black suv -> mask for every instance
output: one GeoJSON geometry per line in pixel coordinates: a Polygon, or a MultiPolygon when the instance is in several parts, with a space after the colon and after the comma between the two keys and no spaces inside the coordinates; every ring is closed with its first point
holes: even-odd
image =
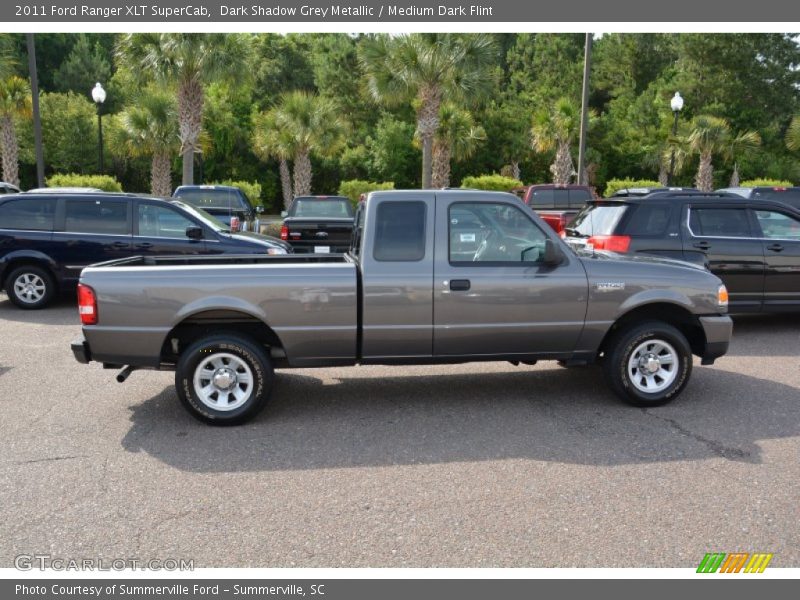
{"type": "Polygon", "coordinates": [[[612,199],[590,202],[566,228],[564,238],[575,249],[583,252],[600,250],[628,254],[656,255],[705,265],[724,282],[729,291],[731,312],[744,312],[800,310],[800,212],[787,204],[770,200],[747,199],[731,194],[718,193],[664,192],[642,197],[612,199]]]}
{"type": "Polygon", "coordinates": [[[753,187],[751,188],[740,187],[736,188],[725,188],[716,191],[733,193],[748,199],[765,200],[772,200],[782,202],[800,210],[800,187],[753,187]]]}
{"type": "Polygon", "coordinates": [[[21,308],[34,309],[44,307],[58,290],[71,288],[76,285],[82,268],[90,264],[118,258],[134,256],[235,253],[239,254],[254,253],[283,254],[291,252],[289,245],[277,239],[250,233],[233,233],[223,224],[204,212],[181,202],[119,194],[100,193],[44,194],[24,193],[0,197],[0,287],[4,287],[11,301],[21,308]]]}

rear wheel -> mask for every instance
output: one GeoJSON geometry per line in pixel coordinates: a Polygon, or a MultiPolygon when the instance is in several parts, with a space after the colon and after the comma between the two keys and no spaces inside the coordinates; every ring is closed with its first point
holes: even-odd
{"type": "Polygon", "coordinates": [[[688,341],[680,331],[665,323],[654,321],[640,324],[621,330],[609,342],[603,367],[609,386],[622,400],[635,406],[648,407],[666,404],[679,395],[688,382],[692,368],[692,354],[688,341]]]}
{"type": "Polygon", "coordinates": [[[47,269],[34,265],[23,265],[12,270],[6,280],[5,289],[11,301],[20,308],[27,309],[40,309],[50,302],[55,293],[55,281],[47,269]]]}
{"type": "Polygon", "coordinates": [[[234,334],[222,334],[211,335],[196,342],[182,353],[177,366],[175,380],[176,389],[181,402],[195,418],[212,425],[234,425],[244,423],[258,414],[263,408],[269,398],[273,377],[273,370],[269,357],[263,348],[250,339],[234,334]]]}

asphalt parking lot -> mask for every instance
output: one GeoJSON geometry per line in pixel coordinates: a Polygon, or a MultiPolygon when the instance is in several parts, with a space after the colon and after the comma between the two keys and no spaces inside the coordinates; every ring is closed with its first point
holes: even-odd
{"type": "Polygon", "coordinates": [[[196,422],[178,405],[171,373],[136,372],[122,385],[113,380],[115,372],[75,363],[68,346],[79,331],[76,311],[67,299],[44,311],[20,311],[0,294],[0,462],[0,567],[12,567],[15,555],[42,553],[68,558],[192,558],[197,566],[441,567],[696,566],[706,552],[774,552],[772,567],[800,567],[800,320],[797,315],[737,317],[732,350],[713,367],[695,366],[693,379],[684,395],[667,407],[643,410],[622,405],[605,387],[597,368],[563,369],[548,363],[526,368],[499,363],[403,368],[366,367],[343,369],[280,371],[270,406],[252,423],[238,428],[212,428],[196,422]]]}

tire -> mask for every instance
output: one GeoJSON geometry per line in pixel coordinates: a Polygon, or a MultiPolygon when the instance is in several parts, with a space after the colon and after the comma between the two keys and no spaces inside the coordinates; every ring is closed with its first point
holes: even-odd
{"type": "Polygon", "coordinates": [[[690,346],[684,335],[677,329],[663,322],[652,321],[633,325],[616,333],[609,343],[602,366],[609,386],[625,403],[640,407],[652,407],[666,404],[679,395],[689,381],[692,369],[692,355],[690,346]]]}
{"type": "Polygon", "coordinates": [[[235,334],[220,333],[204,338],[189,346],[181,355],[176,368],[175,384],[179,399],[192,416],[205,423],[213,425],[236,425],[244,423],[254,417],[262,410],[269,398],[273,380],[273,370],[271,362],[265,350],[252,340],[235,334]]]}
{"type": "Polygon", "coordinates": [[[20,308],[30,310],[43,308],[51,301],[56,291],[56,286],[54,278],[47,269],[34,265],[23,265],[12,270],[6,278],[5,289],[11,302],[20,308]]]}

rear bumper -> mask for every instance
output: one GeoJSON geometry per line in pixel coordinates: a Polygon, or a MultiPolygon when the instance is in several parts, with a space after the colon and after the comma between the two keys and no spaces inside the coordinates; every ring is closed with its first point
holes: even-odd
{"type": "Polygon", "coordinates": [[[349,249],[349,241],[340,243],[312,242],[301,241],[295,242],[289,241],[290,244],[294,253],[300,254],[305,253],[314,253],[315,246],[326,246],[330,248],[330,253],[346,253],[349,249]]]}
{"type": "Polygon", "coordinates": [[[706,365],[712,365],[716,359],[727,353],[732,334],[733,324],[732,320],[728,315],[722,316],[707,316],[699,317],[700,323],[704,331],[706,342],[705,349],[701,357],[701,364],[706,365]]]}
{"type": "Polygon", "coordinates": [[[82,335],[71,342],[71,349],[76,360],[82,364],[87,364],[92,361],[90,347],[82,335]]]}

